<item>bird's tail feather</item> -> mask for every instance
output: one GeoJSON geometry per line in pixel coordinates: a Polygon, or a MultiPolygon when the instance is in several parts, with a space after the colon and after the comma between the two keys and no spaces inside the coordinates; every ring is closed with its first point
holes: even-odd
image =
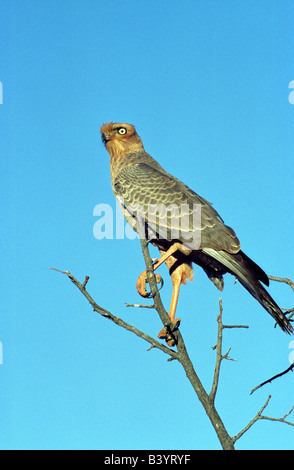
{"type": "Polygon", "coordinates": [[[275,320],[282,330],[289,334],[293,333],[293,328],[290,322],[280,308],[273,299],[267,291],[261,284],[258,280],[253,286],[251,282],[244,282],[240,277],[239,280],[242,284],[256,299],[275,320]]]}
{"type": "Polygon", "coordinates": [[[274,300],[262,285],[261,282],[262,282],[269,286],[269,281],[267,276],[262,269],[241,251],[235,255],[224,251],[218,251],[210,249],[204,249],[205,252],[223,264],[240,282],[246,289],[263,307],[275,320],[282,330],[289,334],[293,333],[293,327],[288,319],[274,300]]]}

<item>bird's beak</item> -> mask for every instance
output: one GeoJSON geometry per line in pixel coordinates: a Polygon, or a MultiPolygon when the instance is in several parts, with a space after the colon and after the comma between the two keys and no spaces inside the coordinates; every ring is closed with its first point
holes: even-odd
{"type": "Polygon", "coordinates": [[[102,141],[104,144],[105,146],[110,139],[109,135],[104,132],[105,133],[102,133],[101,137],[102,141]]]}

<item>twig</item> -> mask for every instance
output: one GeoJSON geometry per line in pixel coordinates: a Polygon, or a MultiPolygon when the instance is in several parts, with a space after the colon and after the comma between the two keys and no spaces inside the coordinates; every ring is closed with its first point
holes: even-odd
{"type": "MultiPolygon", "coordinates": [[[[278,374],[263,382],[253,389],[250,393],[251,394],[255,392],[256,390],[278,378],[286,374],[294,369],[294,363],[284,371],[278,374]]],[[[294,283],[291,279],[287,278],[281,278],[276,276],[272,276],[268,275],[268,279],[275,281],[285,283],[291,287],[294,292],[294,283]]],[[[289,320],[294,314],[294,308],[290,308],[292,309],[283,309],[285,314],[291,314],[287,316],[289,320]]]]}
{"type": "Polygon", "coordinates": [[[272,421],[279,422],[290,425],[290,426],[294,426],[294,423],[285,419],[292,413],[294,409],[294,404],[292,407],[289,412],[285,414],[282,418],[275,418],[264,415],[262,413],[267,406],[271,397],[271,395],[269,395],[266,401],[266,402],[254,418],[248,423],[246,427],[235,436],[232,438],[234,443],[247,431],[251,428],[252,425],[260,419],[272,421]]]}
{"type": "MultiPolygon", "coordinates": [[[[283,310],[285,311],[283,312],[286,316],[287,315],[291,313],[293,314],[294,312],[294,308],[288,309],[280,307],[282,311],[283,310]]],[[[290,317],[291,316],[287,317],[290,318],[290,317]]]]}
{"type": "Polygon", "coordinates": [[[54,270],[66,275],[70,279],[72,283],[76,285],[81,292],[92,306],[94,311],[98,313],[104,317],[109,319],[119,326],[120,326],[133,333],[140,337],[149,343],[154,347],[161,350],[161,351],[175,359],[178,359],[178,355],[177,352],[163,345],[159,342],[150,336],[141,331],[135,327],[127,323],[123,320],[116,316],[111,313],[97,304],[79,281],[68,271],[64,271],[54,268],[48,268],[54,270]]]}
{"type": "Polygon", "coordinates": [[[209,396],[211,401],[214,402],[215,400],[216,395],[219,381],[220,367],[222,359],[222,329],[223,331],[222,322],[222,315],[223,309],[222,304],[222,300],[220,297],[219,302],[219,315],[217,316],[218,328],[217,339],[217,343],[215,347],[216,351],[216,358],[215,367],[212,385],[211,391],[209,396]]]}
{"type": "MultiPolygon", "coordinates": [[[[284,314],[287,315],[288,320],[290,320],[294,315],[294,308],[290,308],[292,309],[285,309],[284,314]]],[[[293,321],[292,319],[291,321],[293,321]]]]}
{"type": "Polygon", "coordinates": [[[271,395],[269,395],[265,403],[253,419],[237,434],[232,438],[233,442],[234,443],[250,429],[258,420],[262,419],[266,420],[279,422],[293,426],[294,426],[294,423],[291,422],[284,419],[287,417],[291,414],[294,409],[294,404],[292,407],[289,412],[285,414],[282,418],[275,418],[264,415],[262,415],[262,413],[267,406],[271,398],[271,395]]]}
{"type": "MultiPolygon", "coordinates": [[[[223,449],[234,450],[234,443],[238,439],[259,419],[264,419],[282,422],[294,426],[294,424],[285,419],[292,413],[294,406],[283,418],[272,418],[261,414],[267,406],[271,397],[269,396],[265,404],[253,419],[249,422],[247,426],[234,437],[230,437],[214,405],[219,378],[221,360],[228,359],[229,349],[225,355],[222,355],[222,332],[224,328],[248,328],[248,326],[240,325],[222,325],[222,305],[221,298],[219,303],[218,330],[218,336],[216,348],[217,356],[212,387],[210,394],[207,394],[196,372],[187,352],[184,341],[180,332],[178,329],[173,332],[177,346],[177,352],[163,345],[153,338],[117,317],[97,304],[90,295],[85,288],[89,279],[87,275],[83,284],[78,281],[69,271],[64,271],[54,268],[49,268],[66,275],[76,286],[86,298],[96,312],[120,326],[142,338],[150,344],[150,349],[156,348],[162,351],[169,356],[169,361],[177,359],[184,369],[189,380],[208,416],[215,430],[223,449]]],[[[152,266],[152,261],[149,254],[148,245],[149,241],[141,240],[141,244],[146,266],[148,282],[154,299],[154,306],[148,306],[144,305],[144,307],[156,309],[164,325],[172,327],[169,317],[162,303],[160,295],[157,286],[152,266]]],[[[294,289],[294,283],[288,279],[275,278],[272,280],[277,280],[288,283],[294,289]]]]}
{"type": "Polygon", "coordinates": [[[268,275],[268,277],[269,279],[274,281],[281,282],[288,284],[292,289],[294,292],[294,283],[291,279],[287,278],[281,278],[276,276],[272,276],[268,275]]]}
{"type": "Polygon", "coordinates": [[[229,353],[231,349],[231,347],[230,347],[227,352],[223,355],[222,356],[221,358],[224,359],[236,362],[238,360],[229,357],[229,353]]]}
{"type": "Polygon", "coordinates": [[[239,433],[232,438],[232,439],[234,443],[247,431],[248,431],[257,420],[261,419],[261,415],[264,410],[267,406],[271,397],[270,395],[269,395],[265,403],[256,415],[239,433]]]}
{"type": "MultiPolygon", "coordinates": [[[[285,283],[291,287],[294,292],[294,283],[291,279],[287,278],[283,278],[275,276],[268,275],[268,278],[271,280],[279,282],[285,283]]],[[[294,314],[294,308],[290,308],[292,309],[281,309],[284,310],[285,315],[290,314],[287,318],[288,318],[288,320],[292,321],[294,320],[290,320],[294,314]]]]}
{"type": "Polygon", "coordinates": [[[146,304],[135,304],[125,303],[126,308],[127,307],[144,308],[155,309],[155,308],[154,304],[150,305],[146,304]]]}
{"type": "Polygon", "coordinates": [[[294,363],[292,363],[291,366],[284,371],[276,375],[265,381],[259,385],[254,388],[250,393],[251,394],[252,394],[258,389],[267,384],[272,382],[274,380],[286,374],[291,371],[293,371],[294,367],[294,363]]]}
{"type": "Polygon", "coordinates": [[[85,279],[84,284],[83,282],[82,287],[84,290],[89,280],[89,276],[86,276],[85,279]]]}
{"type": "Polygon", "coordinates": [[[264,419],[272,421],[281,422],[289,425],[294,426],[294,423],[286,420],[284,419],[287,417],[292,413],[294,409],[294,405],[293,405],[289,412],[285,414],[282,418],[274,418],[266,416],[261,416],[260,419],[264,419]]]}
{"type": "Polygon", "coordinates": [[[243,328],[247,329],[250,327],[247,325],[223,325],[222,328],[225,329],[241,328],[243,328]]]}
{"type": "Polygon", "coordinates": [[[248,325],[222,325],[222,317],[223,309],[222,304],[222,300],[220,297],[219,302],[219,314],[217,317],[218,327],[217,340],[217,344],[212,348],[216,350],[216,358],[215,367],[212,385],[211,391],[209,395],[210,400],[213,402],[215,401],[219,380],[221,362],[224,359],[235,361],[235,360],[229,357],[229,353],[231,349],[231,347],[223,356],[222,352],[222,348],[223,330],[227,328],[248,328],[248,325]]]}

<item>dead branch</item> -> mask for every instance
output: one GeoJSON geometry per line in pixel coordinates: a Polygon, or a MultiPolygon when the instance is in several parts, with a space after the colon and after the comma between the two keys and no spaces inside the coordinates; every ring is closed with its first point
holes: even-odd
{"type": "MultiPolygon", "coordinates": [[[[178,352],[177,358],[183,367],[190,382],[198,398],[205,410],[215,430],[223,449],[230,450],[235,450],[231,440],[231,439],[215,407],[213,402],[205,390],[196,372],[189,356],[183,339],[179,329],[178,329],[173,332],[178,352]]],[[[147,277],[156,309],[162,321],[163,325],[173,327],[168,315],[162,303],[159,291],[158,290],[152,264],[152,260],[149,253],[148,245],[148,241],[144,239],[141,239],[141,247],[145,262],[147,273],[147,277]]]]}
{"type": "Polygon", "coordinates": [[[259,420],[262,414],[262,413],[267,406],[271,398],[271,396],[269,395],[265,403],[256,415],[239,433],[232,438],[234,443],[246,432],[252,427],[255,422],[259,420]]]}
{"type": "Polygon", "coordinates": [[[294,308],[290,308],[292,309],[281,309],[284,310],[284,313],[288,318],[289,321],[294,315],[294,308]]]}
{"type": "Polygon", "coordinates": [[[146,308],[153,309],[155,308],[154,304],[150,305],[146,304],[135,304],[125,303],[126,308],[127,307],[142,308],[146,308]]]}
{"type": "MultiPolygon", "coordinates": [[[[82,285],[69,271],[64,271],[54,268],[49,268],[59,272],[66,275],[70,279],[73,284],[75,284],[80,291],[86,298],[93,308],[96,313],[98,313],[104,317],[109,319],[119,326],[124,328],[140,337],[146,341],[151,344],[152,347],[159,349],[168,355],[177,360],[177,352],[165,346],[150,336],[141,331],[135,327],[127,323],[120,318],[114,315],[105,309],[99,306],[93,299],[84,287],[85,281],[82,285]]],[[[89,280],[88,276],[85,278],[89,280]]]]}
{"type": "Polygon", "coordinates": [[[294,423],[291,422],[284,419],[287,417],[291,414],[294,408],[294,406],[292,407],[290,411],[281,418],[273,418],[262,414],[265,409],[268,405],[271,398],[271,395],[269,395],[265,403],[256,415],[239,433],[235,435],[232,439],[234,443],[248,431],[257,421],[262,419],[267,420],[284,423],[289,425],[294,426],[294,423]]]}
{"type": "MultiPolygon", "coordinates": [[[[95,312],[110,320],[119,326],[135,334],[150,344],[149,350],[156,348],[160,350],[169,356],[169,361],[176,360],[181,364],[191,384],[207,414],[222,446],[223,449],[230,450],[234,450],[234,444],[245,432],[249,430],[254,423],[260,419],[282,422],[294,426],[293,423],[285,419],[293,412],[294,405],[289,412],[281,418],[273,418],[262,414],[269,402],[270,396],[257,414],[247,425],[247,426],[234,437],[230,437],[214,405],[216,395],[219,382],[221,362],[225,359],[232,360],[229,356],[230,348],[224,355],[222,352],[223,329],[242,328],[249,328],[245,325],[224,325],[222,322],[222,315],[223,311],[221,298],[219,301],[219,314],[217,318],[218,326],[217,343],[214,348],[216,351],[216,359],[213,380],[210,394],[207,394],[195,370],[187,351],[183,338],[179,329],[175,329],[169,318],[168,314],[163,306],[152,266],[152,260],[149,253],[148,245],[149,241],[141,240],[142,251],[146,266],[148,283],[150,287],[154,305],[128,304],[125,305],[140,308],[155,308],[161,319],[163,325],[169,328],[175,340],[177,352],[165,346],[155,339],[146,334],[100,306],[95,302],[86,289],[90,276],[86,276],[84,282],[80,283],[69,271],[64,271],[54,268],[50,268],[67,276],[70,280],[80,291],[92,306],[95,312]]],[[[271,280],[288,283],[294,291],[294,284],[289,278],[278,278],[270,276],[271,280]]],[[[269,380],[270,381],[286,373],[294,367],[294,363],[289,369],[269,380]]],[[[253,391],[268,382],[268,381],[255,388],[253,391]]]]}
{"type": "Polygon", "coordinates": [[[292,413],[294,409],[294,405],[293,405],[289,412],[285,414],[282,418],[275,418],[262,415],[261,414],[260,419],[263,419],[271,421],[279,422],[290,425],[290,426],[294,426],[294,423],[289,421],[285,419],[287,417],[292,413]]]}
{"type": "Polygon", "coordinates": [[[282,278],[275,276],[268,275],[268,278],[271,280],[288,284],[292,289],[294,292],[294,283],[291,279],[287,278],[282,278]]]}
{"type": "Polygon", "coordinates": [[[231,347],[223,356],[222,352],[223,330],[227,328],[248,328],[248,325],[223,325],[222,320],[223,307],[222,306],[222,300],[220,297],[219,302],[219,314],[217,317],[218,328],[217,339],[217,344],[212,348],[216,350],[216,358],[215,367],[212,385],[210,395],[209,393],[210,400],[215,401],[215,399],[219,382],[220,370],[221,363],[223,359],[232,360],[234,361],[234,359],[229,358],[228,354],[229,354],[231,347]]]}
{"type": "MultiPolygon", "coordinates": [[[[254,393],[256,390],[284,375],[291,371],[293,371],[294,367],[294,363],[284,371],[280,373],[279,373],[263,382],[251,390],[250,394],[254,393]]],[[[270,276],[269,274],[268,278],[271,280],[279,282],[285,283],[291,287],[294,292],[294,283],[291,279],[287,278],[282,278],[275,276],[270,276]]],[[[294,315],[294,308],[290,308],[292,309],[281,309],[284,310],[285,315],[289,315],[288,316],[289,321],[294,315]]]]}
{"type": "Polygon", "coordinates": [[[263,382],[254,388],[250,393],[251,394],[252,394],[258,389],[269,383],[270,383],[274,380],[288,373],[289,372],[294,370],[294,363],[292,363],[291,366],[284,371],[280,373],[279,373],[267,380],[263,382]]]}

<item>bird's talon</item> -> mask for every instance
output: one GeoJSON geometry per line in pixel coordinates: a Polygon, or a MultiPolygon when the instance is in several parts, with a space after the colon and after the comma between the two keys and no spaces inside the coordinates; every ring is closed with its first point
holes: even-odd
{"type": "Polygon", "coordinates": [[[162,275],[156,274],[155,275],[156,283],[161,285],[158,288],[158,290],[161,290],[164,285],[164,282],[162,277],[160,276],[162,275]]]}
{"type": "Polygon", "coordinates": [[[168,335],[166,327],[163,327],[162,330],[161,329],[158,335],[158,338],[161,339],[166,339],[168,335]]]}
{"type": "MultiPolygon", "coordinates": [[[[137,290],[140,295],[145,298],[152,298],[155,296],[149,291],[147,291],[146,286],[148,283],[146,272],[142,272],[139,276],[136,284],[137,290]]],[[[162,277],[158,274],[155,274],[156,283],[160,285],[158,289],[159,290],[161,290],[164,284],[162,277]]]]}
{"type": "Polygon", "coordinates": [[[175,319],[170,321],[173,325],[172,329],[169,325],[164,326],[160,332],[159,331],[158,338],[160,339],[164,339],[169,346],[174,346],[176,343],[174,338],[172,334],[179,326],[181,321],[182,320],[179,318],[175,319]]]}
{"type": "Polygon", "coordinates": [[[171,347],[175,346],[176,342],[175,339],[170,336],[165,339],[165,340],[169,347],[171,347]]]}
{"type": "Polygon", "coordinates": [[[142,297],[146,298],[150,297],[150,295],[151,293],[146,290],[147,278],[147,276],[145,272],[141,273],[137,280],[136,287],[138,292],[142,297]]]}
{"type": "Polygon", "coordinates": [[[176,330],[180,325],[181,321],[181,320],[180,318],[177,318],[172,321],[172,322],[174,326],[174,329],[172,331],[176,330]]]}
{"type": "Polygon", "coordinates": [[[164,339],[168,345],[169,346],[171,347],[175,345],[176,343],[175,339],[174,338],[171,334],[169,334],[165,326],[158,335],[158,338],[163,340],[164,339]]]}
{"type": "Polygon", "coordinates": [[[145,299],[146,298],[154,298],[154,294],[151,293],[153,292],[146,291],[145,299]]]}

